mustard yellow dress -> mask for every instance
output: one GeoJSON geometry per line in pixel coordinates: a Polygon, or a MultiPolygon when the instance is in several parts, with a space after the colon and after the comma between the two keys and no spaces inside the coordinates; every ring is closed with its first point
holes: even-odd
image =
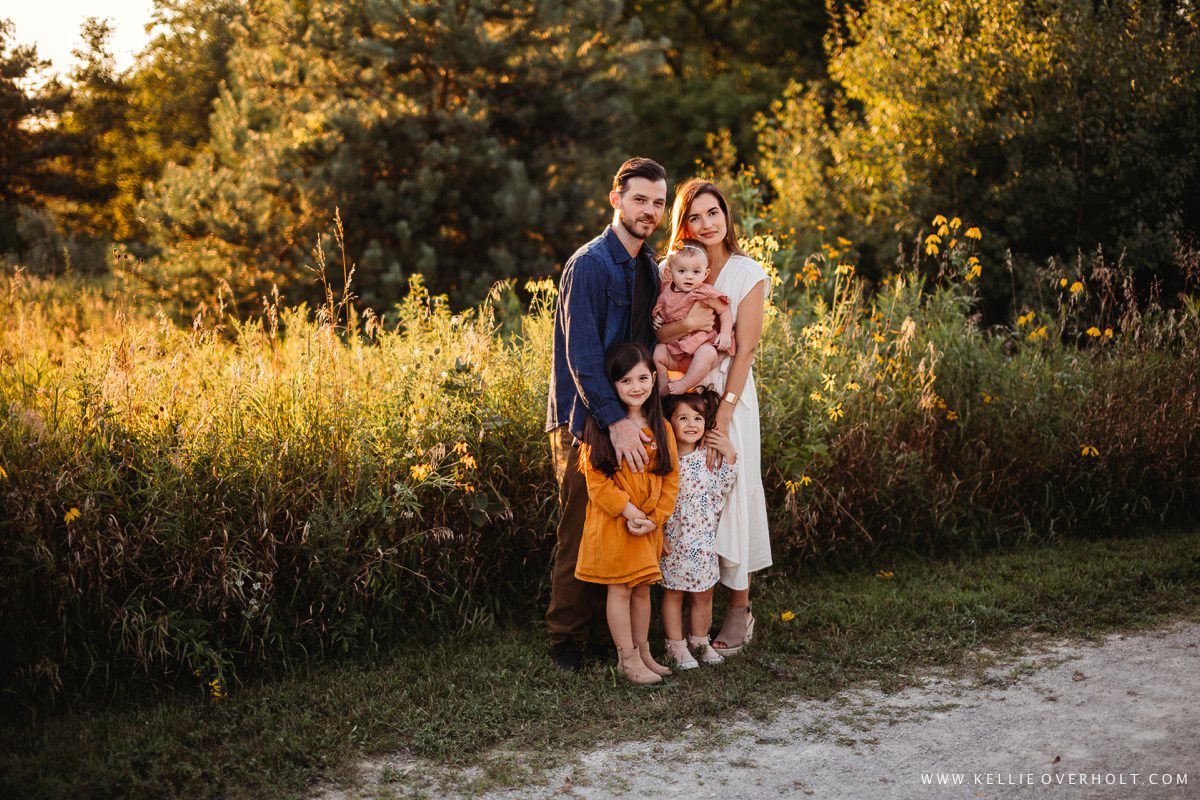
{"type": "MultiPolygon", "coordinates": [[[[666,475],[655,475],[650,471],[657,463],[657,452],[653,442],[647,445],[651,463],[642,473],[633,473],[625,462],[611,478],[591,467],[587,446],[580,451],[580,464],[585,475],[589,501],[575,572],[576,578],[591,583],[639,585],[658,582],[662,578],[659,565],[662,553],[664,524],[673,512],[679,489],[678,457],[672,429],[667,425],[666,432],[673,469],[666,475]],[[640,536],[629,533],[622,513],[630,501],[655,523],[655,530],[640,536]]],[[[645,433],[652,435],[647,427],[645,433]]]]}

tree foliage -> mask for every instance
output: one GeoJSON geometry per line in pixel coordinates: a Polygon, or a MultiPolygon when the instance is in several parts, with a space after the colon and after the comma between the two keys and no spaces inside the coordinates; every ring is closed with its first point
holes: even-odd
{"type": "Polygon", "coordinates": [[[633,83],[633,100],[639,126],[631,132],[635,151],[658,154],[672,176],[686,177],[694,169],[695,161],[708,155],[708,136],[727,131],[736,154],[753,161],[756,150],[755,116],[767,110],[791,81],[807,82],[824,76],[826,62],[821,42],[829,20],[822,0],[799,2],[770,0],[628,0],[625,13],[643,22],[648,37],[665,45],[664,66],[633,83]]]}
{"type": "MultiPolygon", "coordinates": [[[[1200,55],[1200,18],[1191,4],[1059,0],[1017,4],[988,0],[967,0],[954,4],[870,2],[862,12],[848,12],[829,44],[830,84],[793,85],[761,126],[763,168],[779,198],[777,211],[816,241],[818,223],[840,231],[858,243],[864,271],[887,270],[905,231],[940,213],[960,215],[983,229],[985,248],[997,265],[1011,248],[1018,280],[1051,257],[1072,262],[1078,253],[1101,246],[1111,257],[1121,253],[1143,287],[1155,275],[1168,293],[1182,283],[1176,250],[1200,229],[1200,55]]],[[[995,270],[988,284],[995,313],[1012,295],[1010,278],[995,270]]]]}
{"type": "Polygon", "coordinates": [[[58,136],[53,127],[54,116],[66,100],[65,89],[56,81],[51,81],[38,88],[30,88],[26,85],[37,71],[49,65],[39,58],[35,46],[12,44],[13,26],[9,20],[0,19],[0,253],[18,251],[22,245],[18,232],[21,209],[36,205],[39,193],[51,188],[47,164],[55,155],[58,136]]]}
{"type": "Polygon", "coordinates": [[[252,302],[275,285],[283,289],[311,285],[312,248],[339,208],[345,227],[348,258],[356,264],[354,282],[366,304],[383,307],[402,296],[409,275],[420,272],[433,292],[448,292],[456,302],[476,301],[498,279],[547,274],[598,225],[597,200],[622,153],[612,148],[628,110],[624,82],[653,62],[654,49],[637,42],[637,25],[620,23],[620,4],[603,0],[570,4],[541,0],[506,3],[482,0],[450,4],[372,0],[332,3],[268,0],[256,5],[236,31],[227,80],[210,119],[211,142],[189,165],[171,164],[141,209],[165,255],[160,264],[165,278],[197,295],[224,281],[240,301],[252,302]]]}

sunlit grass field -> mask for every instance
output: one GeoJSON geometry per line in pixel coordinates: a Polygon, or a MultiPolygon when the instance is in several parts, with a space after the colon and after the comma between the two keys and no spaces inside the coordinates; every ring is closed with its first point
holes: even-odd
{"type": "MultiPolygon", "coordinates": [[[[261,315],[240,319],[213,303],[184,325],[161,311],[126,302],[112,284],[36,280],[14,271],[0,294],[0,505],[3,687],[19,705],[113,692],[146,679],[158,684],[201,685],[215,697],[259,672],[527,615],[543,601],[557,500],[544,430],[554,282],[499,286],[480,308],[457,314],[415,282],[407,301],[379,316],[332,297],[316,309],[267,299],[261,315]]],[[[877,286],[864,286],[844,257],[848,243],[834,237],[817,253],[800,255],[753,204],[743,202],[746,245],[773,275],[772,302],[755,369],[762,409],[764,479],[771,507],[776,570],[793,571],[812,560],[846,562],[886,553],[955,554],[1078,533],[1090,535],[1179,520],[1200,500],[1200,334],[1194,297],[1172,312],[1139,305],[1126,295],[1120,272],[1100,262],[1045,274],[1055,305],[1023,311],[1010,327],[983,330],[975,317],[974,287],[986,269],[973,250],[979,233],[965,221],[938,216],[921,235],[919,259],[877,286]]]]}

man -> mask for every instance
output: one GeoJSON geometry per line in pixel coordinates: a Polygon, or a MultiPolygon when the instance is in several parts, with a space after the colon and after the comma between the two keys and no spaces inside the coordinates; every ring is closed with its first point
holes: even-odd
{"type": "Polygon", "coordinates": [[[667,189],[665,169],[651,159],[633,158],[623,163],[615,176],[609,198],[613,211],[612,223],[601,234],[578,250],[564,265],[557,301],[547,424],[556,475],[559,484],[561,515],[553,564],[551,600],[547,615],[553,662],[565,669],[579,669],[585,644],[603,650],[612,642],[605,619],[605,587],[576,580],[574,572],[586,514],[587,496],[585,480],[579,468],[579,441],[588,413],[609,431],[619,462],[625,459],[634,471],[644,470],[648,461],[644,435],[628,418],[604,372],[604,353],[618,341],[632,341],[652,348],[655,339],[650,317],[660,283],[653,250],[645,241],[659,225],[665,210],[667,189]]]}

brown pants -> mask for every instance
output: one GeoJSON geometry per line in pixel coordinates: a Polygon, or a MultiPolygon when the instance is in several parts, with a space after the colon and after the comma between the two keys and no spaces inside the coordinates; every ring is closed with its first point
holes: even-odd
{"type": "Polygon", "coordinates": [[[551,454],[560,491],[560,519],[557,529],[557,544],[553,556],[551,599],[546,618],[551,642],[572,641],[582,646],[589,641],[602,647],[611,641],[605,614],[607,591],[606,586],[580,581],[574,575],[586,514],[588,500],[585,477],[580,470],[579,457],[580,450],[568,428],[563,425],[550,432],[551,454]]]}

